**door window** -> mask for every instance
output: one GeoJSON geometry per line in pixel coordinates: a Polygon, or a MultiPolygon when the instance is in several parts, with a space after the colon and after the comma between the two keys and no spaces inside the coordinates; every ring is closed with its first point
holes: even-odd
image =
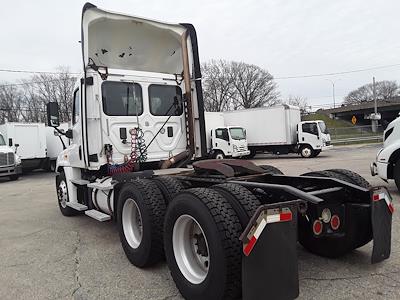
{"type": "Polygon", "coordinates": [[[229,141],[229,138],[228,131],[225,127],[225,129],[216,129],[216,138],[222,139],[228,141],[229,141]]]}
{"type": "Polygon", "coordinates": [[[313,134],[314,135],[318,135],[318,131],[317,124],[315,123],[306,123],[302,124],[302,131],[305,133],[313,134]]]}
{"type": "Polygon", "coordinates": [[[80,92],[78,88],[77,90],[75,90],[73,98],[73,115],[72,120],[73,124],[75,124],[79,121],[80,111],[80,92]]]}

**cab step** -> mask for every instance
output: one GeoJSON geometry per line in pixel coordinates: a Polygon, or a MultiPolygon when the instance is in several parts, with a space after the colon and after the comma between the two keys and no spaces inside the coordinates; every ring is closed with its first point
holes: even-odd
{"type": "Polygon", "coordinates": [[[85,186],[90,183],[90,181],[82,179],[72,179],[70,180],[74,185],[85,186]]]}
{"type": "Polygon", "coordinates": [[[85,213],[88,216],[101,222],[108,221],[111,219],[111,216],[94,209],[90,209],[92,210],[86,210],[85,213]]]}
{"type": "Polygon", "coordinates": [[[76,202],[66,202],[66,204],[67,206],[72,208],[78,211],[85,211],[89,208],[87,206],[76,202]]]}

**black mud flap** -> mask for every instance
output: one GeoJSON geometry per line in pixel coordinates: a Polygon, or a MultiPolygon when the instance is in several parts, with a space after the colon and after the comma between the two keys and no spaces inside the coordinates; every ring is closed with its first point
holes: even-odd
{"type": "Polygon", "coordinates": [[[373,190],[371,197],[371,216],[372,220],[373,240],[373,250],[371,259],[371,263],[377,263],[389,258],[391,250],[391,238],[392,216],[394,209],[390,195],[386,188],[381,187],[373,190]]]}
{"type": "Polygon", "coordinates": [[[260,206],[243,233],[240,238],[243,243],[242,274],[242,286],[243,300],[268,299],[294,299],[298,297],[299,293],[298,267],[297,250],[297,216],[299,204],[305,204],[300,201],[292,201],[278,204],[260,206]]]}

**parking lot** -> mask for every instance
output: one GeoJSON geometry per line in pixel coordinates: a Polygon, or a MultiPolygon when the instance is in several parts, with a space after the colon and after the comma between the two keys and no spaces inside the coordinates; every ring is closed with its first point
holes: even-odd
{"type": "MultiPolygon", "coordinates": [[[[58,209],[54,184],[54,173],[35,172],[21,178],[15,183],[0,178],[0,299],[145,299],[181,299],[165,263],[144,270],[136,268],[129,263],[120,245],[118,234],[113,223],[101,223],[84,216],[67,218],[62,216],[58,209]]],[[[376,265],[370,265],[371,243],[348,255],[336,260],[326,259],[311,255],[298,246],[300,286],[300,299],[400,299],[400,266],[399,217],[396,213],[393,220],[392,239],[392,254],[390,259],[376,265]]],[[[337,147],[331,151],[323,153],[315,159],[303,159],[295,155],[278,157],[265,155],[252,160],[258,164],[270,164],[279,168],[286,174],[298,175],[309,171],[333,168],[347,168],[359,173],[375,185],[387,185],[392,194],[395,206],[399,206],[399,195],[393,182],[386,184],[378,178],[370,177],[369,164],[374,158],[379,147],[378,145],[337,147]]]]}

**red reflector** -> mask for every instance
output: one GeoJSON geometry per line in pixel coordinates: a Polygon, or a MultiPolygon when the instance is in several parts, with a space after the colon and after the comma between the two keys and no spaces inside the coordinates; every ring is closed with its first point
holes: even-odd
{"type": "Polygon", "coordinates": [[[331,227],[333,230],[337,230],[340,226],[340,219],[338,215],[333,215],[331,219],[330,225],[331,223],[331,227]]]}
{"type": "Polygon", "coordinates": [[[254,244],[255,246],[257,240],[255,236],[253,236],[250,240],[248,244],[244,247],[243,251],[246,256],[248,256],[254,247],[254,244]]]}
{"type": "Polygon", "coordinates": [[[314,220],[313,227],[313,231],[315,235],[320,235],[322,233],[323,225],[321,221],[320,220],[316,220],[315,222],[314,220]]]}
{"type": "Polygon", "coordinates": [[[394,207],[392,203],[388,204],[388,207],[391,213],[393,214],[394,212],[394,207]]]}
{"type": "Polygon", "coordinates": [[[374,202],[375,201],[379,201],[380,199],[380,194],[374,194],[373,197],[374,202]]]}
{"type": "Polygon", "coordinates": [[[291,221],[292,219],[292,215],[291,211],[287,212],[284,212],[280,214],[280,221],[291,221]]]}

